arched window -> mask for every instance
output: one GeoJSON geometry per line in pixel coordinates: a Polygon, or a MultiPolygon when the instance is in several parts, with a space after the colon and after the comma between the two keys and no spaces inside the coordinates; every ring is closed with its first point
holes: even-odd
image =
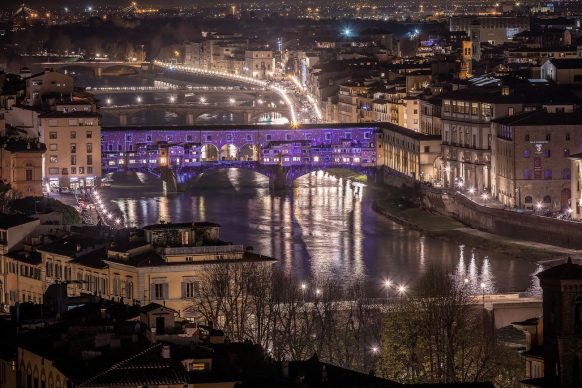
{"type": "Polygon", "coordinates": [[[543,197],[543,203],[548,204],[552,203],[551,202],[551,196],[550,196],[547,195],[543,197]]]}
{"type": "Polygon", "coordinates": [[[552,178],[552,170],[550,169],[546,169],[544,172],[544,179],[549,180],[553,179],[552,178]]]}
{"type": "Polygon", "coordinates": [[[533,203],[533,199],[531,195],[530,197],[529,195],[525,197],[525,202],[526,204],[530,204],[533,203]]]}
{"type": "Polygon", "coordinates": [[[562,179],[566,179],[567,180],[571,179],[571,170],[568,168],[564,168],[562,171],[562,179]]]}
{"type": "Polygon", "coordinates": [[[525,158],[529,158],[531,154],[531,151],[529,149],[525,149],[523,153],[523,157],[525,158]]]}
{"type": "Polygon", "coordinates": [[[551,156],[551,151],[548,149],[544,151],[544,155],[546,158],[550,158],[551,156]]]}
{"type": "Polygon", "coordinates": [[[565,150],[564,148],[564,157],[569,157],[570,155],[570,150],[566,148],[565,150]]]}

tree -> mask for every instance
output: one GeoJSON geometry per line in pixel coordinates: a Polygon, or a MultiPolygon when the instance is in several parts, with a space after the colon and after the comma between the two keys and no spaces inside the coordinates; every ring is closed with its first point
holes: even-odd
{"type": "Polygon", "coordinates": [[[512,353],[496,342],[492,325],[485,311],[480,304],[475,304],[469,286],[439,268],[431,267],[419,281],[412,295],[394,306],[384,319],[382,339],[382,351],[378,365],[380,373],[385,377],[404,383],[441,383],[491,381],[503,379],[505,387],[511,386],[518,381],[517,375],[514,371],[515,364],[507,362],[512,353]]]}

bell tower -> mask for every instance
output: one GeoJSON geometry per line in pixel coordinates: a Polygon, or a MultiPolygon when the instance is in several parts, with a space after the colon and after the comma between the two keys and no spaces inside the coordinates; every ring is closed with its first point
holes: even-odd
{"type": "Polygon", "coordinates": [[[582,387],[582,266],[574,263],[570,257],[566,263],[552,267],[538,274],[543,292],[543,324],[544,346],[544,374],[545,386],[567,388],[582,387]]]}

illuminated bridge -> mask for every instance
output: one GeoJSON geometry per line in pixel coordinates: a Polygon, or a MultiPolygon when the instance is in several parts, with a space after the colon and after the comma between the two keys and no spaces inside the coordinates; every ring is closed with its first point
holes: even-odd
{"type": "Polygon", "coordinates": [[[305,125],[298,128],[291,126],[215,126],[127,127],[104,127],[102,131],[102,155],[103,173],[129,170],[147,172],[160,176],[170,191],[176,191],[179,185],[209,170],[227,168],[242,168],[252,170],[269,177],[272,188],[279,189],[292,187],[294,180],[311,172],[333,168],[344,168],[375,177],[377,161],[377,127],[364,125],[323,124],[319,125],[305,125]]]}

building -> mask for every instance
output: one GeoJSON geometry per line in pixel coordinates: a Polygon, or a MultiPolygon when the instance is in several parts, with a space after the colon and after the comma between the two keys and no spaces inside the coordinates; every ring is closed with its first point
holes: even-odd
{"type": "Polygon", "coordinates": [[[56,110],[43,113],[39,115],[40,125],[40,141],[46,144],[47,151],[44,158],[44,169],[43,173],[44,183],[48,185],[50,189],[67,188],[74,189],[86,187],[93,187],[101,176],[101,134],[100,115],[94,111],[94,107],[88,102],[81,101],[58,104],[56,110]]]}
{"type": "Polygon", "coordinates": [[[491,121],[546,107],[549,111],[570,111],[577,106],[578,98],[568,90],[543,84],[537,85],[533,83],[501,85],[499,80],[492,80],[494,86],[473,86],[442,94],[443,158],[445,164],[444,185],[451,186],[458,184],[480,191],[489,191],[492,187],[491,158],[491,121]]]}
{"type": "Polygon", "coordinates": [[[244,73],[259,79],[267,79],[273,76],[275,65],[275,61],[272,50],[246,50],[244,58],[244,73]]]}
{"type": "Polygon", "coordinates": [[[153,302],[162,304],[179,312],[183,317],[188,317],[198,296],[199,282],[208,266],[250,262],[271,263],[274,259],[248,251],[243,245],[232,245],[220,240],[219,225],[205,222],[179,224],[163,223],[144,227],[130,237],[102,237],[98,239],[98,229],[66,234],[63,238],[53,233],[37,237],[35,246],[29,244],[22,249],[15,249],[3,256],[4,264],[1,269],[4,281],[4,293],[9,296],[5,304],[13,305],[17,302],[31,301],[39,304],[47,297],[49,288],[56,286],[63,287],[60,292],[70,296],[92,295],[129,304],[146,305],[153,302]]]}
{"type": "Polygon", "coordinates": [[[74,80],[72,77],[50,70],[48,70],[41,73],[35,74],[26,79],[26,83],[25,104],[33,106],[42,105],[44,97],[52,95],[62,96],[72,94],[74,89],[74,80]]]}
{"type": "Polygon", "coordinates": [[[541,78],[552,81],[557,84],[571,84],[582,83],[582,59],[578,58],[576,59],[548,59],[541,67],[541,78]]]}
{"type": "Polygon", "coordinates": [[[493,45],[498,45],[512,41],[514,36],[519,33],[530,29],[530,18],[526,16],[501,15],[503,16],[455,16],[451,17],[449,31],[463,31],[469,36],[474,36],[477,32],[479,37],[478,42],[486,42],[493,45]]]}
{"type": "Polygon", "coordinates": [[[549,112],[542,109],[496,120],[493,121],[492,158],[492,195],[505,205],[530,210],[568,210],[571,206],[571,163],[570,156],[582,150],[582,112],[549,112]]]}
{"type": "Polygon", "coordinates": [[[43,171],[42,167],[43,157],[46,151],[46,146],[36,140],[32,140],[15,138],[6,138],[0,141],[0,178],[5,183],[9,184],[16,197],[37,197],[43,195],[42,187],[43,179],[42,180],[43,171]]]}
{"type": "Polygon", "coordinates": [[[424,134],[405,128],[390,124],[383,124],[381,133],[378,140],[380,144],[378,159],[383,161],[383,165],[392,171],[403,174],[416,180],[426,182],[431,182],[437,180],[437,176],[441,168],[440,159],[441,136],[424,134]]]}
{"type": "MultiPolygon", "coordinates": [[[[20,215],[0,215],[0,311],[6,312],[8,306],[16,303],[19,299],[19,291],[20,287],[8,286],[10,284],[14,285],[17,284],[17,278],[21,271],[23,276],[25,275],[24,267],[19,266],[6,256],[12,252],[18,250],[22,250],[26,240],[40,224],[40,220],[30,218],[20,215]]],[[[22,286],[25,287],[26,279],[22,286]]]]}
{"type": "Polygon", "coordinates": [[[549,268],[538,274],[543,292],[543,337],[544,373],[543,378],[526,381],[530,386],[573,388],[582,386],[582,355],[580,351],[582,347],[582,265],[574,264],[569,257],[566,263],[549,268]]]}

